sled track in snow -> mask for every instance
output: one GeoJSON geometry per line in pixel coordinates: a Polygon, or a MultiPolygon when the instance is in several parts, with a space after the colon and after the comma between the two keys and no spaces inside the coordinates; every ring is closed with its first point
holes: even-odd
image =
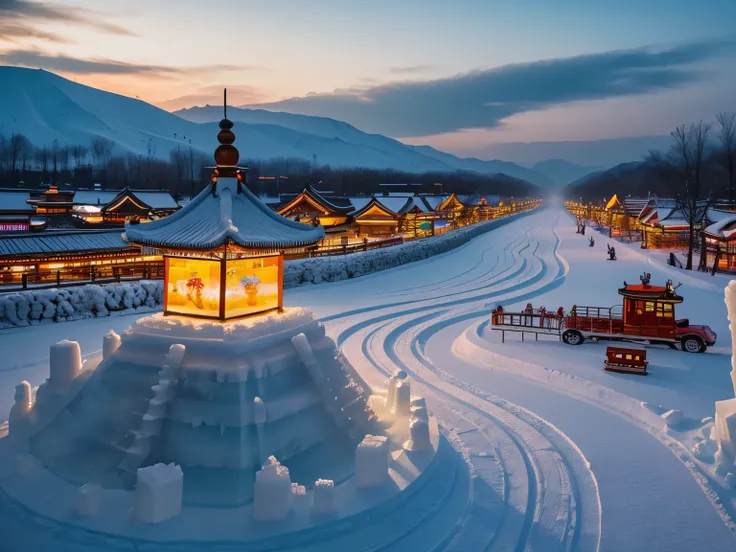
{"type": "Polygon", "coordinates": [[[480,259],[463,272],[439,282],[386,294],[399,300],[346,312],[323,319],[349,358],[353,351],[368,360],[376,375],[371,381],[377,382],[399,369],[409,373],[429,402],[430,408],[450,431],[451,437],[472,466],[473,501],[453,539],[441,546],[446,550],[546,550],[585,551],[596,550],[600,542],[600,504],[596,481],[580,450],[556,428],[530,412],[466,384],[435,365],[425,354],[426,344],[451,325],[488,315],[497,302],[508,304],[526,300],[560,285],[566,275],[566,267],[557,254],[559,237],[548,230],[558,222],[556,217],[545,214],[546,221],[522,233],[512,224],[475,239],[486,242],[480,259]]]}

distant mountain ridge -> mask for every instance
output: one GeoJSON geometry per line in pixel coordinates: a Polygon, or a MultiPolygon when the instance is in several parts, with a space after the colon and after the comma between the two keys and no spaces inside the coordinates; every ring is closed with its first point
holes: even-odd
{"type": "MultiPolygon", "coordinates": [[[[446,171],[463,170],[489,174],[501,173],[530,182],[543,187],[553,186],[554,182],[544,174],[514,163],[497,160],[486,161],[474,158],[461,158],[435,149],[429,146],[410,146],[382,135],[365,133],[347,123],[324,117],[310,116],[256,109],[228,107],[228,116],[232,121],[249,124],[265,124],[285,127],[293,130],[352,145],[358,145],[384,155],[404,159],[408,162],[421,166],[423,171],[446,171]]],[[[202,123],[219,121],[222,115],[221,106],[207,106],[187,108],[173,113],[192,122],[202,123]]]]}
{"type": "Polygon", "coordinates": [[[535,163],[531,168],[535,171],[543,174],[550,178],[557,186],[565,186],[579,179],[591,174],[604,170],[604,167],[598,167],[578,165],[562,159],[550,159],[545,161],[535,163]]]}

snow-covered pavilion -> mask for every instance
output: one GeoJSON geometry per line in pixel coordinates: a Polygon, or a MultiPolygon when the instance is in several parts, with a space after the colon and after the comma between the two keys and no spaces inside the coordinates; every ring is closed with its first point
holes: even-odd
{"type": "Polygon", "coordinates": [[[262,203],[245,185],[245,167],[238,167],[239,153],[233,144],[235,136],[232,131],[233,123],[225,117],[220,123],[219,145],[215,153],[216,166],[211,181],[200,194],[180,210],[165,218],[147,223],[126,223],[125,235],[128,242],[163,251],[165,268],[164,314],[178,314],[223,320],[282,309],[284,250],[291,250],[313,245],[324,237],[324,229],[286,219],[262,203]]]}

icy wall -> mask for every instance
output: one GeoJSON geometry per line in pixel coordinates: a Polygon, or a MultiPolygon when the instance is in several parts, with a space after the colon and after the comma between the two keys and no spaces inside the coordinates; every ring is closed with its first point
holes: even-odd
{"type": "Polygon", "coordinates": [[[294,260],[285,263],[284,288],[290,288],[307,283],[320,284],[318,283],[339,281],[357,277],[428,258],[451,250],[463,245],[473,238],[525,216],[534,211],[528,211],[503,218],[476,224],[433,237],[418,240],[395,246],[342,256],[294,260]]]}
{"type": "Polygon", "coordinates": [[[143,308],[153,309],[163,304],[163,281],[142,281],[135,283],[127,283],[102,286],[90,285],[60,289],[30,291],[0,295],[0,327],[27,326],[43,322],[56,322],[93,317],[107,316],[114,312],[143,308]]]}

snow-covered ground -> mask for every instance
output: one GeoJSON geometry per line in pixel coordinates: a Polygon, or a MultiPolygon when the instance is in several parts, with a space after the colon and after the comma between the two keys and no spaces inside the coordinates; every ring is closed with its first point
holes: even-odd
{"type": "MultiPolygon", "coordinates": [[[[618,262],[605,261],[605,237],[596,235],[596,247],[588,247],[587,237],[576,235],[574,221],[561,207],[551,206],[479,237],[446,254],[353,280],[288,290],[286,304],[312,308],[367,383],[383,383],[386,375],[400,367],[410,373],[429,406],[473,468],[472,502],[467,505],[465,521],[444,550],[602,550],[733,551],[736,547],[733,530],[734,496],[711,482],[679,441],[679,432],[665,432],[660,412],[679,408],[687,416],[683,428],[699,427],[701,418],[713,415],[713,402],[733,396],[729,374],[731,345],[722,290],[728,279],[680,271],[667,266],[656,254],[617,244],[618,262]],[[650,376],[642,377],[603,372],[605,343],[588,343],[576,348],[542,337],[539,342],[508,335],[504,344],[487,323],[491,309],[500,303],[509,311],[531,302],[552,309],[580,304],[608,306],[620,303],[617,291],[624,281],[635,282],[644,270],[652,273],[652,283],[683,282],[678,291],[686,299],[676,314],[711,326],[718,334],[718,344],[702,356],[649,346],[650,376]]],[[[48,345],[64,338],[79,340],[84,355],[96,355],[109,328],[119,332],[134,322],[135,315],[0,331],[0,346],[4,361],[0,370],[0,418],[9,412],[15,384],[24,378],[36,386],[47,376],[48,345]]]]}

